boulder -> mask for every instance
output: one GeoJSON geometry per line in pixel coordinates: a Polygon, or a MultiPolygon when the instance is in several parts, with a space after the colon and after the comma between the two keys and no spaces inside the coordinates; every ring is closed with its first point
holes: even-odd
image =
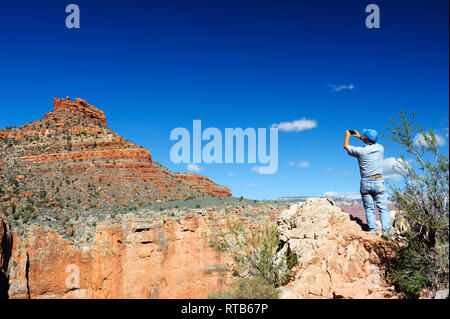
{"type": "Polygon", "coordinates": [[[384,277],[385,266],[388,261],[395,257],[395,244],[368,232],[364,232],[356,222],[351,220],[349,214],[345,213],[330,200],[322,198],[310,198],[302,205],[297,204],[295,212],[280,215],[278,223],[282,238],[286,238],[285,244],[297,255],[298,265],[294,270],[294,279],[280,291],[282,298],[390,298],[397,298],[395,291],[386,281],[384,277]]]}

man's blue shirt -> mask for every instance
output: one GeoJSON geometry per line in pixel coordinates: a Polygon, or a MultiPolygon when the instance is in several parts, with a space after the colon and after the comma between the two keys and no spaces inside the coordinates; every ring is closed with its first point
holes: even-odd
{"type": "Polygon", "coordinates": [[[349,155],[357,158],[359,163],[360,173],[362,178],[372,176],[372,175],[383,174],[383,169],[384,149],[382,145],[375,143],[376,144],[366,145],[364,147],[360,147],[348,146],[347,149],[349,155]]]}

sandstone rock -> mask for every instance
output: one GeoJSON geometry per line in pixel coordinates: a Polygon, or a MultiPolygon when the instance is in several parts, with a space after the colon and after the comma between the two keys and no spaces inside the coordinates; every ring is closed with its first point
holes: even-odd
{"type": "Polygon", "coordinates": [[[294,279],[283,289],[282,297],[313,298],[396,298],[396,294],[384,279],[384,268],[385,262],[395,257],[395,244],[386,241],[371,233],[363,232],[358,224],[350,219],[349,215],[345,213],[331,201],[321,198],[313,198],[307,200],[304,204],[299,205],[294,215],[291,211],[290,216],[281,215],[278,222],[281,233],[288,239],[286,243],[297,256],[299,264],[295,271],[294,279]],[[291,230],[287,225],[292,225],[292,220],[295,220],[294,226],[291,230]]]}
{"type": "Polygon", "coordinates": [[[54,101],[54,108],[53,112],[47,114],[46,117],[52,117],[53,113],[62,112],[62,113],[66,112],[78,115],[84,117],[88,118],[93,121],[99,124],[106,126],[107,122],[106,123],[106,118],[103,112],[81,99],[77,98],[76,97],[75,102],[71,102],[67,96],[66,100],[62,99],[54,98],[53,103],[54,101]]]}
{"type": "Polygon", "coordinates": [[[404,216],[405,212],[396,210],[397,211],[392,211],[393,214],[392,219],[393,225],[393,229],[396,233],[400,235],[405,233],[409,231],[410,230],[410,226],[408,222],[404,216]]]}
{"type": "Polygon", "coordinates": [[[92,244],[80,246],[63,238],[50,228],[38,225],[31,226],[24,237],[14,232],[14,245],[10,262],[11,270],[9,297],[14,298],[190,298],[206,298],[208,294],[224,288],[225,263],[229,261],[225,255],[209,247],[202,234],[211,232],[224,223],[210,216],[191,215],[184,219],[168,218],[124,219],[116,226],[104,222],[97,225],[92,244]],[[74,275],[79,276],[78,280],[70,281],[74,275]]]}
{"type": "Polygon", "coordinates": [[[434,299],[449,299],[449,288],[444,288],[446,289],[441,289],[437,291],[434,297],[434,299]]]}

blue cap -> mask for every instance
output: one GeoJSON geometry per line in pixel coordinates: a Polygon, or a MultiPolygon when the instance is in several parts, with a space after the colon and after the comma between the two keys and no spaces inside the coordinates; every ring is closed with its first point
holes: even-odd
{"type": "Polygon", "coordinates": [[[362,132],[362,136],[366,136],[369,142],[376,143],[378,136],[378,134],[376,130],[372,129],[363,129],[362,132]]]}

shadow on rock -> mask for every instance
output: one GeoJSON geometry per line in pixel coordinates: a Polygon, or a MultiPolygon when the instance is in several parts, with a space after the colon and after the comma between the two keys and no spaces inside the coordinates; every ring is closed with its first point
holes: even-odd
{"type": "Polygon", "coordinates": [[[352,215],[350,215],[350,220],[354,221],[360,226],[363,231],[368,231],[370,230],[367,224],[362,221],[359,217],[356,217],[352,215]]]}

